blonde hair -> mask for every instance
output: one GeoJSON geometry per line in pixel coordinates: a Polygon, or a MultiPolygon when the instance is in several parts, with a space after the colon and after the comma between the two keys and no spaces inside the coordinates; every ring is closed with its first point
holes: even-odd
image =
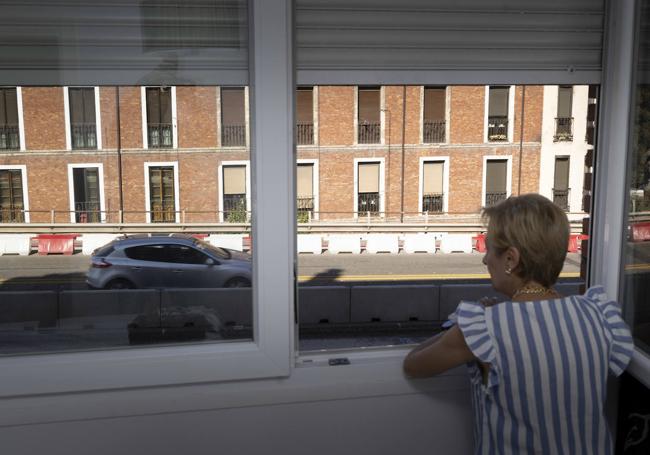
{"type": "Polygon", "coordinates": [[[534,280],[544,286],[552,286],[556,281],[561,271],[566,257],[570,230],[567,217],[563,210],[546,198],[537,194],[526,194],[515,197],[510,197],[497,205],[483,209],[482,216],[488,227],[488,237],[489,247],[495,250],[498,255],[502,254],[510,247],[515,247],[520,253],[519,265],[512,271],[524,281],[534,280]]]}

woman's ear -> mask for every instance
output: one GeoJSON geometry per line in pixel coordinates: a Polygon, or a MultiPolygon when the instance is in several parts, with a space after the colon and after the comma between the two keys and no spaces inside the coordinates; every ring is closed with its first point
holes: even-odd
{"type": "Polygon", "coordinates": [[[516,247],[510,246],[505,252],[506,258],[506,262],[508,267],[513,270],[517,269],[520,262],[520,252],[516,247]]]}

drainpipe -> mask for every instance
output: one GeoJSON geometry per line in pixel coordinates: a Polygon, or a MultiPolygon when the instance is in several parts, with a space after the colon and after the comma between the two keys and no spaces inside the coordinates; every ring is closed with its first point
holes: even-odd
{"type": "Polygon", "coordinates": [[[402,115],[402,121],[401,144],[401,190],[400,213],[400,223],[404,222],[403,221],[404,215],[404,190],[405,158],[405,119],[406,113],[405,109],[406,105],[406,87],[407,86],[403,85],[403,92],[402,115]]]}
{"type": "Polygon", "coordinates": [[[526,85],[523,85],[522,90],[521,112],[520,129],[519,154],[519,164],[518,183],[518,187],[517,196],[521,195],[521,189],[522,169],[523,147],[524,128],[525,110],[524,108],[525,104],[525,99],[526,85]]]}

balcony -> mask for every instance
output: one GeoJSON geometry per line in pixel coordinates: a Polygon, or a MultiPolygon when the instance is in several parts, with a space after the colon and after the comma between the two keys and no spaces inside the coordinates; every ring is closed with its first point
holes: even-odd
{"type": "Polygon", "coordinates": [[[488,117],[488,141],[493,142],[502,142],[508,140],[508,117],[488,117]]]}
{"type": "Polygon", "coordinates": [[[12,125],[6,124],[4,125],[0,125],[0,150],[19,150],[20,146],[18,125],[12,125]]]}
{"type": "Polygon", "coordinates": [[[223,124],[222,127],[222,147],[242,147],[246,146],[246,128],[245,124],[223,124]]]}
{"type": "Polygon", "coordinates": [[[559,207],[564,210],[568,212],[570,208],[569,205],[569,201],[570,189],[557,189],[553,188],[553,202],[559,207]]]}
{"type": "Polygon", "coordinates": [[[358,126],[358,144],[379,144],[381,141],[381,137],[380,122],[360,122],[358,126]]]}
{"type": "Polygon", "coordinates": [[[296,140],[298,145],[314,145],[314,127],[313,123],[309,122],[297,122],[297,136],[296,140]]]}
{"type": "Polygon", "coordinates": [[[101,221],[101,217],[100,204],[97,202],[75,202],[75,221],[78,223],[97,223],[101,221]]]}
{"type": "Polygon", "coordinates": [[[485,198],[485,206],[488,207],[495,205],[504,200],[507,198],[507,192],[487,192],[485,198]]]}
{"type": "Polygon", "coordinates": [[[380,202],[379,193],[374,192],[372,193],[358,193],[358,204],[357,209],[359,214],[367,214],[378,215],[380,208],[380,202]]]}
{"type": "Polygon", "coordinates": [[[423,126],[423,143],[444,143],[446,140],[446,123],[443,119],[439,121],[424,121],[423,126]]]}
{"type": "Polygon", "coordinates": [[[72,149],[97,149],[96,123],[80,123],[71,125],[71,133],[72,149]]]}
{"type": "Polygon", "coordinates": [[[561,142],[566,141],[568,142],[573,140],[573,117],[556,117],[555,120],[555,127],[554,142],[561,142]]]}
{"type": "Polygon", "coordinates": [[[22,206],[8,205],[10,206],[0,206],[0,223],[24,223],[24,210],[22,206]]]}
{"type": "Polygon", "coordinates": [[[300,223],[304,223],[310,221],[313,216],[314,204],[314,197],[297,197],[297,221],[300,223]]]}
{"type": "Polygon", "coordinates": [[[444,195],[441,193],[427,193],[423,195],[422,208],[422,212],[437,213],[443,212],[443,203],[444,195]]]}
{"type": "Polygon", "coordinates": [[[172,124],[158,124],[148,123],[148,144],[149,148],[173,148],[173,139],[172,124]]]}
{"type": "Polygon", "coordinates": [[[246,194],[227,194],[223,196],[223,211],[224,221],[235,223],[245,223],[248,219],[248,215],[246,207],[246,194]]]}
{"type": "Polygon", "coordinates": [[[173,202],[171,203],[153,203],[151,210],[151,223],[172,223],[176,221],[175,210],[173,202]]]}

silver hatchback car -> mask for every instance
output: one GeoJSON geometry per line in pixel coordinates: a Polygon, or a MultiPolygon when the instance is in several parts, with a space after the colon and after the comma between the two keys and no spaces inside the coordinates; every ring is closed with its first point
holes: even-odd
{"type": "Polygon", "coordinates": [[[91,258],[91,264],[86,276],[86,282],[91,288],[102,289],[154,288],[206,288],[229,287],[250,287],[252,277],[251,254],[217,247],[189,235],[179,234],[170,235],[135,236],[121,237],[94,251],[91,258]]]}

